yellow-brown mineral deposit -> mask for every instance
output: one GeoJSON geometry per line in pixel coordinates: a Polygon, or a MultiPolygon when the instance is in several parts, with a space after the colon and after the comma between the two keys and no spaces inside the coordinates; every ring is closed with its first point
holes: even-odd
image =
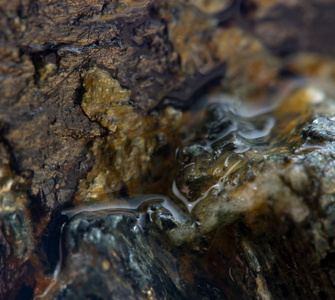
{"type": "Polygon", "coordinates": [[[130,95],[130,91],[122,87],[118,81],[110,76],[108,72],[95,67],[91,69],[83,72],[83,86],[86,91],[83,96],[81,107],[87,115],[92,121],[97,121],[104,127],[115,133],[119,130],[120,123],[126,124],[129,118],[132,117],[132,108],[129,104],[130,95]]]}
{"type": "Polygon", "coordinates": [[[165,178],[169,178],[168,173],[173,170],[169,167],[174,158],[174,149],[179,145],[181,128],[183,117],[181,111],[169,107],[160,112],[144,115],[134,112],[132,107],[129,103],[130,91],[121,87],[118,81],[112,78],[109,73],[95,67],[83,73],[83,83],[86,90],[83,96],[82,108],[92,121],[97,121],[110,131],[106,137],[98,138],[94,140],[91,150],[95,157],[95,164],[85,180],[80,180],[78,192],[75,199],[75,203],[107,200],[119,196],[121,190],[126,195],[134,195],[145,192],[158,192],[167,187],[168,182],[165,178]]]}

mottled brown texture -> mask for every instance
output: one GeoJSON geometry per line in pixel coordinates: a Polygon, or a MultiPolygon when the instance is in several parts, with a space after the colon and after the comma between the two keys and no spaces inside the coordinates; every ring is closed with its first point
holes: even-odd
{"type": "MultiPolygon", "coordinates": [[[[181,0],[115,1],[92,0],[78,2],[54,0],[0,0],[0,129],[1,139],[8,147],[11,172],[31,182],[27,189],[28,205],[37,238],[42,234],[49,215],[58,207],[71,202],[77,190],[78,180],[86,177],[88,171],[92,169],[94,156],[89,150],[92,143],[112,139],[105,128],[89,120],[80,107],[84,90],[81,72],[96,66],[109,73],[126,89],[131,92],[129,103],[137,113],[144,114],[161,105],[170,104],[186,107],[216,80],[221,81],[220,86],[230,91],[257,96],[265,94],[276,82],[280,69],[277,57],[302,51],[311,51],[334,56],[334,46],[333,30],[335,23],[333,15],[334,0],[287,1],[279,0],[268,6],[264,0],[244,1],[213,1],[210,7],[200,0],[191,4],[181,0]],[[272,78],[270,84],[265,78],[272,78]]],[[[25,269],[10,274],[0,293],[0,298],[14,297],[24,281],[23,277],[31,273],[25,269]]],[[[290,63],[290,71],[294,72],[300,67],[290,63]]],[[[7,156],[1,153],[1,160],[7,156]]],[[[18,269],[20,264],[13,264],[18,269]]],[[[6,252],[7,244],[3,243],[6,252]]]]}
{"type": "MultiPolygon", "coordinates": [[[[185,5],[182,1],[169,2],[161,1],[121,2],[117,3],[98,0],[76,3],[69,1],[0,1],[1,27],[1,88],[2,94],[0,116],[1,122],[7,129],[4,135],[12,148],[18,172],[27,172],[33,178],[31,194],[50,209],[69,200],[74,192],[77,179],[85,175],[90,166],[87,142],[104,132],[101,128],[87,119],[79,107],[82,91],[80,72],[84,67],[95,64],[105,68],[125,87],[131,91],[131,101],[139,110],[147,110],[154,107],[162,100],[174,103],[192,100],[192,95],[200,88],[213,78],[223,76],[223,65],[233,54],[228,57],[222,51],[216,55],[216,38],[220,22],[247,22],[251,28],[269,47],[281,52],[282,44],[289,45],[286,39],[278,39],[278,31],[262,34],[263,25],[270,23],[280,27],[282,32],[292,35],[299,41],[293,51],[312,50],[333,54],[328,32],[333,18],[313,17],[314,23],[304,26],[306,19],[300,13],[297,18],[287,18],[287,12],[295,13],[297,9],[303,9],[303,14],[329,14],[333,4],[330,0],[319,3],[315,12],[308,5],[292,4],[288,0],[267,6],[255,1],[256,12],[250,9],[238,19],[239,7],[228,2],[224,7],[219,2],[216,14],[208,15],[214,11],[203,11],[204,3],[198,0],[194,6],[185,5]],[[304,33],[293,30],[304,27],[304,33]],[[269,41],[277,43],[273,46],[269,41]],[[289,22],[294,22],[293,28],[289,22]]],[[[249,1],[242,1],[242,9],[247,8],[249,1]]]]}
{"type": "Polygon", "coordinates": [[[276,0],[272,1],[264,0],[243,0],[242,5],[246,10],[246,16],[243,21],[248,29],[252,32],[270,49],[275,53],[281,55],[286,55],[302,51],[308,51],[321,53],[330,56],[335,56],[335,34],[333,29],[335,25],[334,10],[335,12],[335,2],[332,0],[308,0],[304,1],[294,0],[276,0]]]}

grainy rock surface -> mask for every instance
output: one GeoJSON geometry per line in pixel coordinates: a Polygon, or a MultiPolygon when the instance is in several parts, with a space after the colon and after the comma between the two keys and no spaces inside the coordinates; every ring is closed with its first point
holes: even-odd
{"type": "MultiPolygon", "coordinates": [[[[176,256],[181,262],[178,271],[185,282],[185,287],[174,291],[193,298],[218,299],[246,297],[301,298],[331,298],[334,281],[333,224],[333,120],[330,87],[318,86],[317,91],[309,81],[296,93],[292,92],[285,105],[264,116],[245,118],[234,114],[224,105],[209,106],[206,121],[203,110],[191,118],[186,110],[200,97],[212,98],[223,93],[252,107],[265,105],[294,78],[314,77],[324,80],[334,80],[334,44],[333,33],[335,4],[333,0],[310,0],[302,2],[287,0],[266,1],[260,0],[220,1],[149,0],[145,1],[60,1],[0,0],[0,200],[0,242],[0,299],[27,298],[42,294],[52,280],[52,265],[41,237],[47,235],[49,219],[61,207],[95,201],[115,201],[119,197],[150,193],[160,193],[172,197],[177,205],[191,212],[188,220],[164,231],[170,247],[187,247],[176,256]],[[179,147],[177,174],[174,178],[175,149],[179,147]],[[189,159],[197,161],[196,168],[184,169],[189,159]],[[218,192],[210,187],[223,177],[218,192]],[[235,248],[222,244],[221,239],[229,239],[235,248]],[[237,151],[245,155],[243,163],[237,155],[228,156],[237,151]],[[171,187],[174,179],[178,195],[174,197],[171,187]],[[249,141],[252,134],[260,135],[260,140],[249,141]],[[189,143],[193,135],[202,140],[189,143]],[[261,256],[268,257],[275,257],[276,261],[269,261],[261,256]],[[258,225],[254,216],[258,216],[262,225],[258,225]],[[228,129],[232,135],[224,138],[228,129]],[[190,261],[200,261],[195,267],[190,261]]],[[[145,261],[146,268],[151,275],[152,261],[145,261]]],[[[142,241],[144,245],[152,238],[149,232],[142,241]]],[[[134,295],[141,288],[133,286],[134,295]]],[[[73,291],[81,285],[74,282],[73,291]]]]}

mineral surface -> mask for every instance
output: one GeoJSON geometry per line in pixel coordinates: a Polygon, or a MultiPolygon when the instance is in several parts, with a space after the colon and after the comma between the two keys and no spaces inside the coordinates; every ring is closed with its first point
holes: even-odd
{"type": "MultiPolygon", "coordinates": [[[[111,295],[117,299],[124,297],[138,299],[255,299],[332,299],[335,270],[331,260],[335,252],[334,243],[334,195],[335,167],[334,163],[335,131],[335,118],[334,91],[331,85],[309,80],[302,82],[292,82],[266,107],[249,107],[226,94],[213,94],[201,100],[201,114],[192,112],[200,118],[198,128],[192,137],[181,143],[176,155],[176,170],[172,200],[160,195],[149,195],[136,198],[120,199],[97,206],[83,206],[66,213],[69,219],[62,232],[63,249],[54,282],[47,294],[47,299],[59,299],[91,297],[105,298],[111,295]]],[[[107,193],[108,197],[113,200],[113,193],[107,193]]]]}
{"type": "Polygon", "coordinates": [[[2,142],[0,145],[0,153],[1,157],[0,164],[0,244],[0,267],[1,271],[0,276],[0,290],[2,294],[8,293],[8,297],[13,297],[16,295],[11,290],[11,286],[23,284],[32,284],[32,280],[28,278],[32,272],[32,267],[29,261],[35,246],[32,225],[30,219],[30,214],[27,208],[28,201],[27,192],[28,181],[24,178],[15,174],[11,170],[11,158],[8,147],[2,142]]]}
{"type": "Polygon", "coordinates": [[[335,93],[334,88],[335,70],[333,29],[335,25],[334,0],[277,1],[257,0],[226,1],[187,0],[53,1],[12,0],[0,3],[0,299],[308,299],[333,299],[335,292],[335,93]]]}
{"type": "Polygon", "coordinates": [[[63,229],[63,240],[65,244],[62,255],[66,253],[66,257],[61,257],[64,261],[65,267],[56,279],[55,284],[47,294],[45,299],[103,299],[107,298],[118,299],[186,299],[183,285],[178,272],[178,257],[173,253],[177,250],[169,243],[162,226],[158,227],[154,225],[159,218],[165,227],[174,227],[175,225],[168,210],[163,207],[161,203],[152,200],[142,203],[140,208],[134,209],[109,211],[108,209],[92,212],[84,211],[71,218],[63,229]]]}
{"type": "Polygon", "coordinates": [[[174,189],[175,194],[187,207],[190,213],[190,221],[170,231],[170,235],[175,244],[192,243],[201,237],[211,241],[211,246],[207,253],[210,264],[213,264],[216,284],[222,287],[227,296],[237,299],[241,294],[243,298],[279,299],[292,298],[331,299],[333,294],[334,270],[329,260],[334,254],[334,164],[334,125],[334,91],[331,84],[327,87],[311,82],[301,86],[301,81],[298,86],[290,87],[284,99],[270,107],[260,110],[242,110],[229,102],[227,95],[215,95],[207,109],[207,117],[202,128],[192,141],[179,149],[178,169],[174,189]],[[216,272],[217,264],[226,270],[222,272],[216,272]],[[220,255],[226,258],[222,261],[219,260],[220,255]],[[227,244],[234,243],[233,248],[227,244]],[[313,283],[308,289],[309,282],[313,283]]]}

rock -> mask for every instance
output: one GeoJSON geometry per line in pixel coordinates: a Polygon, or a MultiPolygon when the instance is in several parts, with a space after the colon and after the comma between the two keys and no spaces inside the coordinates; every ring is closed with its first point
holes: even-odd
{"type": "Polygon", "coordinates": [[[0,161],[0,240],[1,244],[0,249],[0,289],[2,294],[6,294],[10,297],[14,297],[15,293],[10,288],[11,284],[21,286],[24,282],[27,286],[32,284],[31,276],[33,269],[29,260],[35,247],[35,243],[33,233],[33,229],[28,208],[29,204],[27,194],[28,181],[24,178],[13,173],[10,166],[12,159],[8,151],[8,147],[2,141],[0,144],[0,154],[2,158],[0,161]]]}
{"type": "Polygon", "coordinates": [[[335,271],[330,261],[335,249],[332,241],[334,237],[334,162],[333,113],[332,90],[322,90],[320,86],[309,84],[302,86],[292,86],[280,100],[266,109],[248,109],[226,101],[227,95],[215,95],[216,103],[208,99],[209,103],[197,134],[180,148],[177,157],[177,172],[174,185],[175,201],[156,195],[116,201],[95,206],[78,207],[62,214],[69,218],[62,232],[63,249],[54,281],[46,295],[46,299],[53,299],[93,297],[105,298],[111,295],[115,298],[184,299],[229,299],[248,298],[273,299],[302,298],[315,299],[332,297],[335,271]],[[182,207],[175,200],[180,200],[186,206],[182,207]]]}
{"type": "Polygon", "coordinates": [[[212,1],[141,1],[125,0],[108,2],[100,0],[86,2],[14,0],[0,3],[0,91],[0,178],[0,231],[1,299],[31,298],[47,291],[46,297],[71,297],[75,294],[101,296],[113,290],[120,299],[125,292],[129,297],[159,298],[163,295],[198,299],[283,298],[332,298],[334,280],[333,132],[332,84],[326,82],[334,79],[332,29],[334,24],[332,0],[308,0],[302,4],[292,0],[212,1]],[[80,214],[68,223],[64,235],[64,264],[55,283],[52,276],[58,258],[50,256],[50,250],[58,249],[58,239],[53,218],[64,207],[107,201],[112,215],[103,212],[80,214]],[[174,206],[165,198],[163,207],[128,211],[130,203],[122,197],[136,199],[153,192],[173,198],[174,206]],[[129,235],[123,235],[111,224],[109,234],[120,242],[121,249],[105,240],[101,226],[112,219],[129,235]],[[78,219],[89,224],[86,232],[92,239],[81,236],[74,224],[78,219]],[[110,249],[99,253],[99,242],[116,250],[116,257],[110,257],[110,249]],[[75,261],[83,278],[78,278],[70,260],[75,261]],[[178,220],[179,209],[190,214],[178,220]],[[147,220],[140,224],[133,211],[147,220]],[[247,111],[236,108],[236,104],[247,105],[247,111]],[[131,252],[136,256],[136,264],[130,262],[131,252]],[[151,254],[158,254],[158,262],[152,260],[151,254]],[[317,86],[311,76],[321,79],[317,86]],[[209,104],[196,100],[208,98],[209,104]],[[138,247],[138,253],[128,245],[138,247]]]}
{"type": "Polygon", "coordinates": [[[244,298],[258,297],[266,299],[305,298],[331,298],[334,271],[330,259],[335,250],[333,242],[334,165],[334,107],[332,90],[324,91],[315,85],[293,88],[284,101],[263,112],[248,110],[249,115],[243,115],[243,110],[225,102],[225,96],[221,94],[221,101],[211,104],[207,110],[207,119],[194,140],[180,149],[178,157],[179,167],[174,190],[176,197],[182,201],[190,212],[190,221],[171,230],[169,235],[177,245],[199,243],[199,237],[209,240],[211,245],[206,255],[208,260],[215,265],[211,270],[208,278],[213,278],[215,285],[222,287],[228,298],[237,299],[240,293],[244,293],[244,298]],[[220,273],[216,264],[229,269],[220,273]],[[228,246],[223,241],[234,244],[235,250],[228,246]],[[217,261],[220,256],[225,257],[224,263],[217,261]],[[308,282],[313,282],[313,287],[306,289],[308,282]],[[196,230],[188,229],[196,223],[196,230]],[[203,149],[198,152],[191,149],[203,149]],[[239,285],[239,292],[234,288],[239,285]],[[290,255],[292,262],[287,260],[290,255]]]}
{"type": "Polygon", "coordinates": [[[334,8],[334,2],[331,0],[325,0],[321,1],[315,0],[309,0],[303,3],[296,1],[277,0],[273,1],[255,0],[250,1],[246,0],[241,3],[245,10],[248,27],[271,51],[283,56],[299,52],[317,52],[326,55],[333,55],[334,42],[326,42],[332,35],[330,28],[334,25],[334,19],[331,12],[334,8]]]}
{"type": "Polygon", "coordinates": [[[46,299],[81,299],[86,298],[103,299],[112,297],[114,299],[187,299],[183,287],[183,283],[178,272],[179,257],[174,253],[178,250],[170,244],[164,232],[167,228],[176,226],[175,221],[171,215],[163,206],[162,200],[141,201],[140,208],[134,209],[110,211],[106,210],[84,211],[69,218],[62,232],[63,236],[64,247],[60,265],[64,264],[52,289],[47,295],[46,299]],[[159,219],[159,226],[154,225],[159,219]]]}
{"type": "Polygon", "coordinates": [[[79,187],[74,200],[75,205],[95,201],[101,201],[122,196],[135,196],[147,192],[154,193],[172,184],[170,178],[174,175],[169,175],[173,170],[168,168],[174,161],[175,150],[180,144],[181,136],[185,128],[183,121],[186,117],[187,113],[183,115],[181,110],[168,107],[161,111],[145,115],[136,112],[130,102],[130,92],[122,88],[118,82],[110,76],[110,74],[95,67],[83,74],[85,91],[81,106],[89,118],[93,121],[97,121],[104,127],[109,130],[109,136],[95,139],[91,148],[95,158],[94,166],[85,179],[79,180],[79,187]]]}

